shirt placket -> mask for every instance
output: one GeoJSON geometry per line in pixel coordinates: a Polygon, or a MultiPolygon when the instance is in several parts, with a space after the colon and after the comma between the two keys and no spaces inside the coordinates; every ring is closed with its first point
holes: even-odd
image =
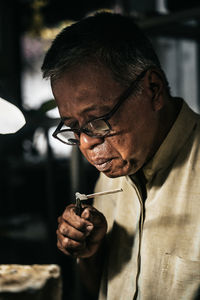
{"type": "Polygon", "coordinates": [[[143,228],[145,216],[145,201],[147,196],[146,193],[146,188],[144,182],[141,181],[141,177],[140,180],[138,177],[134,177],[133,179],[132,177],[132,183],[136,193],[138,199],[140,204],[140,209],[139,224],[138,229],[139,227],[138,236],[139,234],[138,242],[137,261],[137,270],[135,280],[135,292],[133,298],[133,300],[134,300],[138,299],[138,295],[139,289],[138,283],[140,274],[141,264],[141,246],[142,240],[143,228]]]}

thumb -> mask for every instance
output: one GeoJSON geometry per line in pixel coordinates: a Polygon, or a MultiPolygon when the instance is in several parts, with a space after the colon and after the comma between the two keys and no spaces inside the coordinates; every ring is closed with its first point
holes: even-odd
{"type": "Polygon", "coordinates": [[[85,206],[83,211],[81,215],[81,217],[87,220],[93,224],[93,225],[97,227],[99,226],[103,226],[101,225],[107,223],[105,218],[104,215],[93,207],[91,206],[85,206]]]}

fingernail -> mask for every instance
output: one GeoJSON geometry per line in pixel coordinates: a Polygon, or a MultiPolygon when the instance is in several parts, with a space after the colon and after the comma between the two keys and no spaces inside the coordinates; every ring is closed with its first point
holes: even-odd
{"type": "Polygon", "coordinates": [[[82,214],[82,217],[86,218],[85,219],[89,218],[90,213],[89,213],[88,209],[85,209],[82,214]]]}
{"type": "Polygon", "coordinates": [[[87,227],[87,231],[90,232],[93,230],[93,225],[88,225],[87,227]]]}

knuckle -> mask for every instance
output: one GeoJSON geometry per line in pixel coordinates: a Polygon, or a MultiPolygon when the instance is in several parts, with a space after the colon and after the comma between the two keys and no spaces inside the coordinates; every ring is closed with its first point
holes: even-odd
{"type": "Polygon", "coordinates": [[[66,225],[67,224],[61,224],[59,228],[59,230],[61,233],[62,234],[67,236],[69,232],[69,230],[66,225]]]}
{"type": "Polygon", "coordinates": [[[70,242],[69,238],[65,237],[64,239],[63,237],[62,244],[63,248],[68,248],[70,244],[70,242]]]}
{"type": "Polygon", "coordinates": [[[62,215],[62,216],[64,219],[69,218],[69,216],[73,213],[75,212],[73,210],[74,204],[71,204],[67,206],[62,215]]]}

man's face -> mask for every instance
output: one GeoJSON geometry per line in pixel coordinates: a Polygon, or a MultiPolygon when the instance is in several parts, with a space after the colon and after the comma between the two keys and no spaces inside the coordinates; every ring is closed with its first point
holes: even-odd
{"type": "MultiPolygon", "coordinates": [[[[158,141],[160,120],[159,113],[155,107],[151,92],[145,87],[143,91],[138,95],[132,94],[119,108],[109,121],[112,129],[112,134],[104,138],[91,137],[82,132],[80,135],[80,144],[79,148],[87,160],[100,171],[104,172],[109,177],[115,177],[133,174],[143,166],[151,157],[157,149],[159,145],[158,141]]],[[[74,128],[83,126],[86,122],[99,117],[109,112],[115,105],[119,97],[126,88],[115,81],[107,68],[89,64],[77,67],[67,72],[52,84],[52,88],[59,110],[61,117],[67,118],[66,125],[74,128]]],[[[148,82],[145,75],[143,84],[147,86],[148,82]]]]}

